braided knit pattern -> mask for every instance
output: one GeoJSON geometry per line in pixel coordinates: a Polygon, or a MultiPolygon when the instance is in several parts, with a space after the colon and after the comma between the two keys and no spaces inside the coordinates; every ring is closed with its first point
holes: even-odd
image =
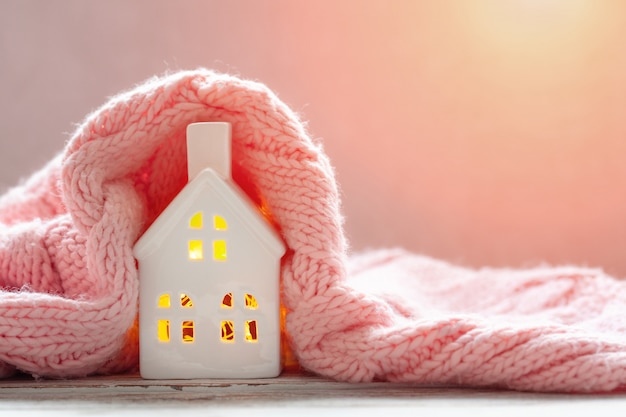
{"type": "Polygon", "coordinates": [[[233,178],[259,204],[270,211],[289,249],[282,262],[282,295],[292,349],[302,367],[335,379],[354,382],[378,380],[508,387],[523,390],[596,392],[615,390],[626,386],[626,286],[598,270],[569,267],[520,270],[466,269],[399,250],[380,250],[348,258],[334,172],[320,144],[312,141],[297,116],[263,85],[202,69],[157,77],[115,97],[91,115],[76,130],[62,153],[21,185],[9,190],[0,200],[0,376],[9,376],[16,369],[42,376],[69,377],[125,371],[137,365],[136,315],[139,283],[132,247],[139,236],[186,184],[185,131],[187,124],[199,121],[224,121],[233,124],[233,178]]]}

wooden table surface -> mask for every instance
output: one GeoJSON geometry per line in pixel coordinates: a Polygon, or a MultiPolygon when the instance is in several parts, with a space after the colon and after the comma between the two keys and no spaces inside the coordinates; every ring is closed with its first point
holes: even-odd
{"type": "Polygon", "coordinates": [[[208,416],[294,415],[298,417],[310,415],[343,415],[378,416],[388,411],[394,415],[436,415],[443,416],[462,415],[501,416],[532,415],[592,415],[605,416],[626,414],[626,395],[582,395],[544,394],[497,390],[385,383],[351,384],[331,381],[311,375],[296,373],[285,373],[278,378],[253,380],[144,380],[135,375],[108,377],[93,377],[75,380],[35,380],[25,377],[0,381],[0,415],[8,415],[12,412],[21,416],[38,415],[70,416],[75,415],[114,415],[153,416],[168,415],[177,417],[201,415],[208,416]]]}

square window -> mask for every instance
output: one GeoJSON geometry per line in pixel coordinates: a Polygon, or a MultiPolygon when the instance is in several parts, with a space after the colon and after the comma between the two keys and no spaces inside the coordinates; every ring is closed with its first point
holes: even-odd
{"type": "Polygon", "coordinates": [[[190,240],[188,243],[188,256],[189,260],[196,261],[204,260],[203,259],[203,244],[202,240],[190,240]]]}
{"type": "Polygon", "coordinates": [[[182,341],[185,343],[192,343],[194,340],[194,322],[192,321],[183,321],[182,326],[182,341]]]}
{"type": "Polygon", "coordinates": [[[161,342],[169,342],[170,340],[170,321],[168,320],[158,320],[157,324],[158,326],[157,334],[158,336],[158,340],[161,342]]]}
{"type": "Polygon", "coordinates": [[[216,240],[214,241],[213,242],[213,257],[215,261],[225,261],[227,260],[227,256],[226,241],[224,240],[216,240]]]}
{"type": "Polygon", "coordinates": [[[233,321],[222,321],[221,324],[221,340],[224,342],[234,342],[234,325],[233,321]]]}
{"type": "Polygon", "coordinates": [[[248,342],[257,342],[258,340],[257,325],[257,321],[255,320],[249,320],[245,322],[245,340],[248,342]]]}

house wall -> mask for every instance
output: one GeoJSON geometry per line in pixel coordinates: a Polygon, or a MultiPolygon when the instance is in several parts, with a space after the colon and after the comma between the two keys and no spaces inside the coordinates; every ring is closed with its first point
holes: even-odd
{"type": "Polygon", "coordinates": [[[211,207],[191,204],[157,251],[140,261],[140,363],[142,375],[147,378],[198,377],[260,377],[275,376],[280,371],[279,272],[279,259],[266,251],[259,241],[251,237],[240,219],[230,213],[230,206],[207,192],[206,200],[211,202],[211,207]],[[188,257],[188,243],[189,239],[202,239],[204,243],[204,261],[190,261],[188,257]],[[224,239],[227,243],[227,261],[212,260],[211,243],[213,239],[224,239]],[[245,320],[258,320],[258,343],[245,342],[243,332],[245,320]],[[170,343],[159,342],[157,338],[157,323],[158,319],[170,319],[170,343]],[[235,325],[235,340],[231,343],[222,342],[221,337],[221,320],[233,321],[235,325]],[[181,323],[186,320],[194,320],[194,343],[183,343],[181,323]],[[190,230],[188,224],[190,217],[199,210],[204,213],[203,230],[190,230]],[[212,214],[220,214],[228,223],[228,231],[216,231],[212,229],[212,214]],[[156,309],[158,297],[164,293],[171,294],[172,307],[168,309],[156,309]],[[252,294],[258,302],[258,310],[244,309],[244,296],[247,292],[252,294]],[[235,305],[232,309],[221,308],[222,298],[228,293],[233,293],[235,305]],[[193,308],[183,308],[178,305],[181,292],[190,296],[193,303],[193,308]]]}

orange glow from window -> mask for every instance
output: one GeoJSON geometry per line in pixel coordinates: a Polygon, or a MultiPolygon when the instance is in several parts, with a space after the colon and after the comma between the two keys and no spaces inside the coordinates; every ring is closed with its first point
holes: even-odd
{"type": "Polygon", "coordinates": [[[224,342],[234,342],[234,325],[233,321],[222,321],[221,324],[221,340],[224,342]]]}
{"type": "Polygon", "coordinates": [[[185,343],[192,343],[194,340],[194,322],[192,321],[183,321],[182,326],[182,341],[185,343]]]}
{"type": "Polygon", "coordinates": [[[223,298],[221,306],[223,307],[221,308],[232,308],[233,306],[233,294],[231,293],[227,293],[223,298]]]}
{"type": "Polygon", "coordinates": [[[191,308],[193,307],[193,303],[190,297],[186,294],[182,294],[180,295],[181,307],[187,308],[191,308]]]}
{"type": "Polygon", "coordinates": [[[245,322],[245,340],[248,342],[257,342],[258,340],[257,325],[257,321],[255,320],[249,320],[245,322]]]}
{"type": "Polygon", "coordinates": [[[245,306],[246,308],[255,310],[258,308],[258,304],[256,298],[251,294],[246,293],[245,296],[245,306]]]}

